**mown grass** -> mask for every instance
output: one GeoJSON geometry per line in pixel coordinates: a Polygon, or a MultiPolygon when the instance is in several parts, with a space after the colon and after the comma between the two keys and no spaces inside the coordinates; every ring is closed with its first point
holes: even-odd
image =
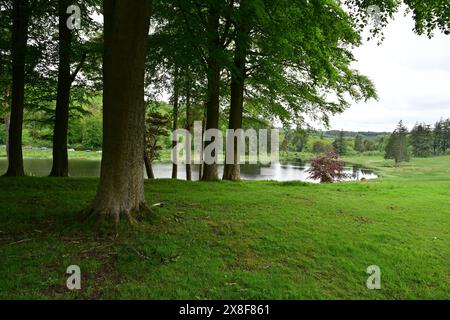
{"type": "MultiPolygon", "coordinates": [[[[36,150],[25,148],[23,148],[23,154],[24,158],[48,159],[52,159],[52,149],[42,150],[36,150]]],[[[69,151],[68,154],[70,159],[101,159],[101,152],[93,151],[69,151]]],[[[0,158],[6,158],[7,156],[5,147],[0,147],[0,158]]]]}
{"type": "Polygon", "coordinates": [[[129,227],[126,222],[120,224],[118,238],[98,237],[74,219],[75,213],[87,206],[96,192],[97,179],[0,178],[0,299],[109,299],[407,299],[450,299],[450,157],[416,159],[397,168],[380,157],[353,157],[345,160],[374,168],[383,176],[379,180],[321,185],[298,182],[191,182],[164,180],[146,182],[146,197],[150,204],[163,203],[163,207],[154,207],[151,215],[137,227],[129,227]],[[82,274],[82,291],[71,292],[66,289],[66,268],[73,264],[80,265],[82,274]],[[379,265],[382,273],[382,290],[367,290],[366,285],[366,268],[371,265],[379,265]]]}
{"type": "MultiPolygon", "coordinates": [[[[75,151],[69,151],[68,154],[69,159],[74,159],[101,160],[102,156],[102,152],[97,150],[85,151],[87,150],[77,150],[75,151]]],[[[52,159],[52,152],[51,148],[46,150],[35,150],[27,148],[23,148],[23,158],[40,159],[52,159]]],[[[171,153],[170,149],[165,149],[161,151],[160,158],[154,162],[170,162],[171,158],[171,153]]],[[[7,158],[6,148],[4,146],[0,146],[0,158],[7,158]]]]}

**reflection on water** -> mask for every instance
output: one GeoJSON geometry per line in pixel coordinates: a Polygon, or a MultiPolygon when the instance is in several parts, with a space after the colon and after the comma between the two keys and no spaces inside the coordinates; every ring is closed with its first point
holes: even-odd
{"type": "MultiPolygon", "coordinates": [[[[244,180],[266,180],[289,181],[297,180],[311,182],[319,182],[308,178],[310,174],[305,171],[310,167],[304,162],[282,161],[273,165],[245,164],[241,165],[241,178],[244,180]]],[[[75,159],[69,161],[69,171],[71,176],[76,177],[98,177],[100,173],[100,161],[96,160],[75,159]]],[[[34,176],[47,176],[51,169],[52,159],[24,159],[24,164],[27,175],[34,176]]],[[[346,180],[374,179],[378,176],[371,171],[357,166],[346,168],[346,173],[352,176],[346,180]]],[[[171,178],[172,163],[158,163],[153,166],[156,178],[171,178]]],[[[4,173],[7,168],[7,160],[4,158],[0,158],[0,174],[4,173]]],[[[185,179],[185,166],[179,166],[178,171],[178,179],[185,179]]],[[[198,166],[193,166],[193,180],[198,180],[198,166]]],[[[223,171],[223,166],[219,166],[220,177],[223,171]]]]}

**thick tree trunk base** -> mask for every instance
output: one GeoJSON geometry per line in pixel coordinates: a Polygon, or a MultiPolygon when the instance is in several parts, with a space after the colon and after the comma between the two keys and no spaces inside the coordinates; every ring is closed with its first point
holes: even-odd
{"type": "Polygon", "coordinates": [[[53,167],[51,171],[49,176],[52,177],[69,177],[69,174],[67,169],[63,167],[57,166],[59,167],[53,167]]]}
{"type": "Polygon", "coordinates": [[[109,208],[101,209],[93,207],[90,207],[78,213],[77,219],[84,224],[93,228],[99,235],[104,233],[109,234],[113,232],[118,236],[118,227],[121,221],[125,221],[132,225],[138,225],[147,216],[151,215],[152,211],[144,201],[137,207],[125,210],[118,208],[109,208]]]}
{"type": "Polygon", "coordinates": [[[191,164],[186,164],[186,179],[187,181],[191,181],[192,179],[192,171],[191,164]]]}
{"type": "Polygon", "coordinates": [[[173,164],[172,167],[172,174],[171,178],[173,179],[177,179],[178,177],[178,166],[175,164],[173,164]]]}
{"type": "Polygon", "coordinates": [[[241,180],[240,175],[240,165],[238,164],[226,164],[224,168],[223,179],[224,180],[239,181],[241,180]]]}
{"type": "Polygon", "coordinates": [[[144,101],[144,83],[146,48],[150,18],[150,2],[146,0],[135,0],[133,1],[103,1],[104,21],[103,85],[103,154],[102,158],[100,180],[96,196],[90,208],[84,211],[84,218],[93,221],[97,227],[105,226],[107,230],[114,226],[117,234],[118,225],[122,217],[132,224],[137,224],[149,210],[145,203],[144,190],[144,177],[143,170],[145,114],[144,101]]]}
{"type": "Polygon", "coordinates": [[[202,176],[202,180],[205,181],[210,181],[219,180],[217,164],[204,164],[202,176]]]}
{"type": "Polygon", "coordinates": [[[9,168],[7,172],[3,175],[6,177],[21,177],[25,176],[25,175],[23,167],[18,167],[16,168],[9,168]]]}

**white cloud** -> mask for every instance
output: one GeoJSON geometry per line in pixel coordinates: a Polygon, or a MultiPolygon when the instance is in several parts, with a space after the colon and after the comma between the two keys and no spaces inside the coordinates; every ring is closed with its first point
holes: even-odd
{"type": "Polygon", "coordinates": [[[413,19],[409,16],[405,17],[400,12],[384,31],[386,40],[379,46],[374,41],[367,42],[353,52],[357,60],[355,68],[372,79],[376,87],[380,98],[379,101],[370,101],[366,103],[355,103],[343,113],[332,117],[331,124],[332,129],[340,129],[360,131],[392,131],[398,121],[402,120],[410,128],[418,121],[433,124],[442,117],[450,117],[450,37],[437,32],[431,40],[425,36],[418,36],[413,31],[413,19]]]}

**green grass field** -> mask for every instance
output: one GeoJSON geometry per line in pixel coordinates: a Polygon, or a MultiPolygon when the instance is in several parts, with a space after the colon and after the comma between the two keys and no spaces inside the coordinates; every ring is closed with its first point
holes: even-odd
{"type": "Polygon", "coordinates": [[[374,168],[383,178],[370,181],[318,185],[299,182],[193,182],[162,180],[146,182],[146,196],[149,204],[163,202],[163,207],[154,208],[154,214],[135,228],[122,223],[117,238],[99,238],[74,219],[75,213],[88,205],[96,190],[97,179],[0,178],[0,299],[78,299],[82,298],[109,299],[380,299],[450,299],[450,156],[414,160],[397,168],[380,157],[352,157],[345,160],[374,168]],[[66,268],[73,264],[81,266],[82,286],[81,291],[69,292],[66,288],[66,268]],[[366,289],[367,269],[371,264],[381,267],[381,290],[366,289]]]}
{"type": "MultiPolygon", "coordinates": [[[[101,160],[102,153],[94,150],[89,152],[77,150],[78,151],[72,151],[68,152],[69,159],[78,159],[97,160],[101,160]]],[[[52,149],[44,150],[35,150],[23,148],[23,157],[26,158],[49,159],[52,159],[52,149]]],[[[165,149],[161,151],[161,157],[154,162],[170,162],[171,157],[171,153],[170,149],[165,149]]],[[[0,158],[7,158],[6,149],[5,147],[0,147],[0,158]]]]}
{"type": "MultiPolygon", "coordinates": [[[[52,149],[44,150],[35,150],[23,148],[23,154],[24,158],[52,159],[52,149]]],[[[72,151],[68,153],[70,159],[101,159],[102,154],[100,152],[94,151],[89,152],[83,151],[72,151]]],[[[0,158],[6,158],[7,156],[5,147],[0,147],[0,158]]]]}

